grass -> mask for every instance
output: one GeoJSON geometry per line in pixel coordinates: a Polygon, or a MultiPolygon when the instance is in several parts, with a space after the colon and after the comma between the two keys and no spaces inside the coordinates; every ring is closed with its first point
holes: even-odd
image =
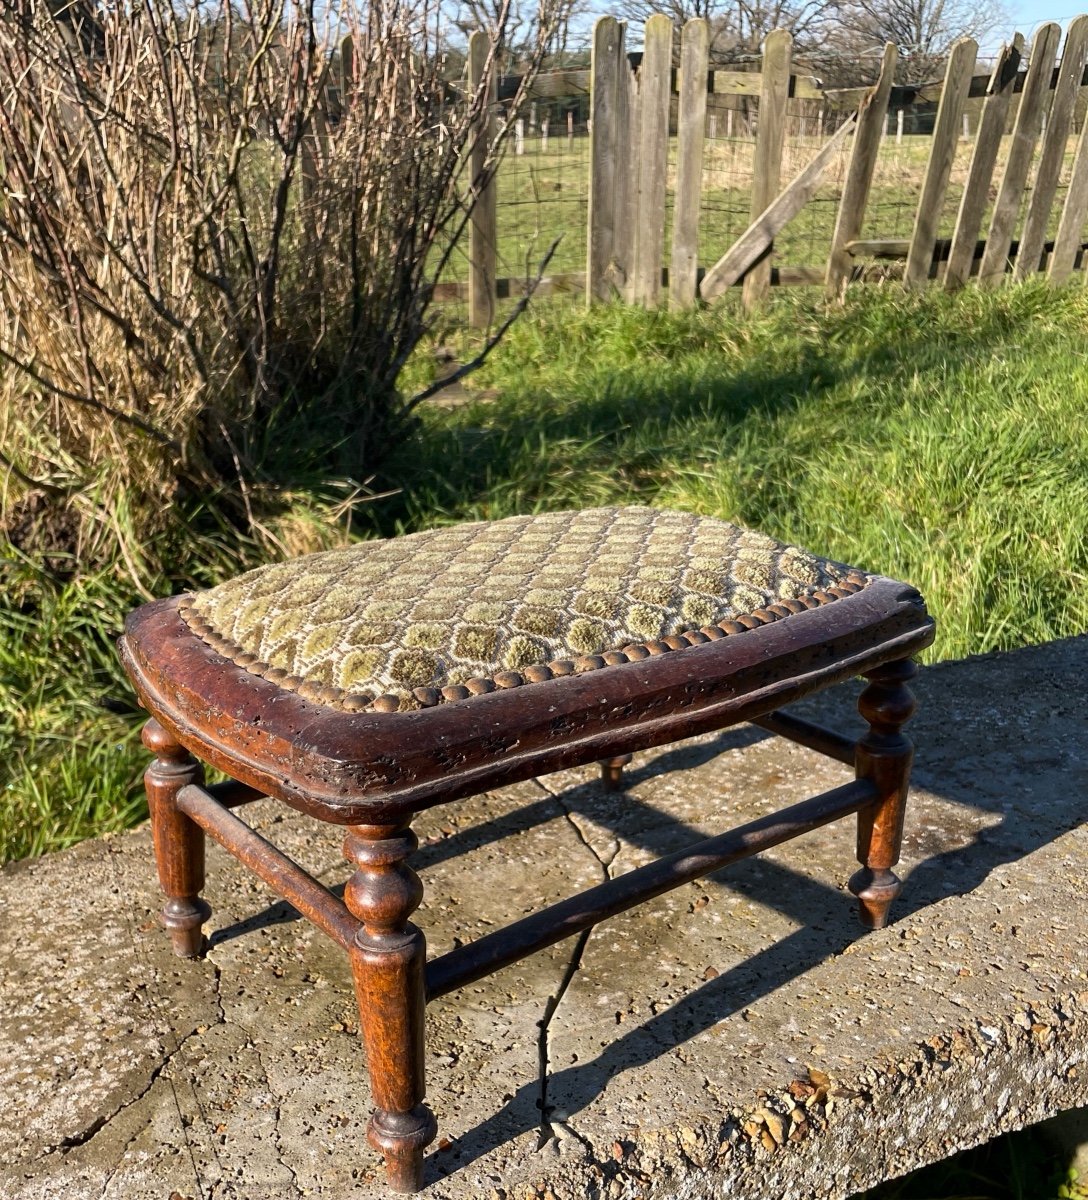
{"type": "Polygon", "coordinates": [[[912,299],[898,288],[857,291],[843,309],[781,299],[763,317],[743,320],[725,308],[679,315],[616,307],[576,315],[567,307],[524,322],[476,382],[500,398],[428,415],[424,435],[394,467],[404,495],[382,511],[381,531],[580,504],[647,503],[733,518],[842,559],[915,582],[942,621],[934,656],[948,658],[1067,636],[1088,628],[1088,543],[1082,534],[1088,506],[1088,434],[1083,417],[1088,387],[1082,347],[1088,320],[1088,294],[1079,289],[1059,293],[1037,286],[948,297],[934,290],[912,299]]]}
{"type": "MultiPolygon", "coordinates": [[[[355,510],[357,532],[384,535],[455,521],[593,504],[648,503],[731,518],[920,586],[941,623],[933,657],[949,658],[1068,636],[1088,628],[1088,540],[1082,535],[1088,506],[1088,380],[1082,349],[1088,324],[1088,292],[1031,286],[986,293],[904,295],[899,288],[857,290],[844,308],[781,295],[764,315],[744,319],[727,306],[677,315],[631,308],[552,306],[523,321],[471,384],[485,397],[458,409],[429,408],[414,438],[388,463],[386,480],[397,492],[355,510]]],[[[50,850],[136,821],[144,814],[137,781],[144,759],[135,734],[139,716],[111,648],[126,612],[143,599],[123,568],[80,573],[63,584],[0,545],[0,861],[50,850]]],[[[266,557],[315,548],[343,535],[316,480],[260,546],[195,513],[188,539],[147,556],[176,566],[145,585],[159,595],[226,577],[266,557]]],[[[423,356],[411,368],[416,381],[429,369],[423,356]]]]}

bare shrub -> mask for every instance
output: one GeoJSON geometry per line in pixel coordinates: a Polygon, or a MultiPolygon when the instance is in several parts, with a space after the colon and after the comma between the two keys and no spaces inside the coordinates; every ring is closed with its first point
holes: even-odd
{"type": "MultiPolygon", "coordinates": [[[[482,119],[509,9],[501,5],[488,35],[493,51],[476,94],[445,75],[439,5],[431,0],[316,5],[314,0],[156,0],[97,6],[77,0],[7,0],[0,22],[0,467],[8,506],[31,489],[78,508],[86,552],[123,530],[130,543],[153,531],[177,489],[227,488],[256,524],[254,506],[270,483],[266,465],[287,447],[296,458],[359,476],[403,428],[408,406],[396,389],[401,369],[427,329],[432,281],[461,230],[482,180],[466,180],[468,153],[478,137],[489,137],[486,171],[491,171],[507,125],[482,119]]],[[[529,78],[555,30],[545,2],[535,34],[529,78]]]]}

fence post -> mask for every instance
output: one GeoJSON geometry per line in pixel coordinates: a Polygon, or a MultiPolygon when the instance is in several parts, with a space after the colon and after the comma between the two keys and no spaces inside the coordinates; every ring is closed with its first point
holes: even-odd
{"type": "Polygon", "coordinates": [[[879,78],[860,106],[856,132],[836,221],[825,279],[828,292],[837,296],[850,271],[851,259],[847,247],[860,236],[887,115],[888,106],[898,55],[896,45],[887,43],[884,50],[879,78]]]}
{"type": "Polygon", "coordinates": [[[613,287],[622,287],[626,280],[625,262],[621,262],[622,252],[619,244],[623,230],[617,227],[617,180],[622,196],[627,193],[626,178],[628,172],[627,129],[629,70],[624,52],[624,27],[614,18],[605,16],[597,19],[593,28],[590,91],[590,177],[589,182],[586,289],[587,304],[609,300],[613,287]]]}
{"type": "Polygon", "coordinates": [[[1088,15],[1075,18],[1069,25],[1063,49],[1059,74],[1046,128],[1033,187],[1014,268],[1014,279],[1021,280],[1040,270],[1049,216],[1057,189],[1077,93],[1080,87],[1088,46],[1088,15]]]}
{"type": "Polygon", "coordinates": [[[903,280],[907,288],[918,288],[928,281],[939,223],[959,137],[960,119],[970,86],[978,49],[977,43],[972,38],[962,38],[953,45],[947,67],[940,99],[925,179],[919,201],[903,280]]]}
{"type": "Polygon", "coordinates": [[[990,183],[1004,131],[1010,102],[1023,53],[1024,39],[1020,33],[1015,33],[1011,42],[1002,47],[990,79],[950,249],[944,280],[946,290],[955,290],[962,286],[970,274],[983,215],[988,201],[990,183]]]}
{"type": "MultiPolygon", "coordinates": [[[[778,29],[768,34],[764,44],[756,142],[753,159],[753,173],[751,219],[755,221],[773,201],[779,189],[784,142],[786,110],[789,91],[793,36],[786,30],[778,29]]],[[[770,250],[767,255],[745,275],[742,292],[743,303],[746,310],[752,310],[765,302],[769,293],[771,274],[770,250]]]]}
{"type": "Polygon", "coordinates": [[[644,51],[639,74],[638,214],[635,233],[634,275],[631,299],[636,302],[652,307],[659,299],[664,245],[665,208],[671,83],[672,23],[668,16],[659,13],[651,16],[645,26],[644,51]]]}
{"type": "Polygon", "coordinates": [[[676,189],[669,280],[670,306],[674,308],[688,307],[694,302],[697,278],[698,230],[702,183],[702,166],[706,118],[709,41],[709,25],[705,19],[695,18],[686,22],[682,30],[679,91],[676,189]]]}
{"type": "Polygon", "coordinates": [[[490,160],[493,137],[493,108],[496,92],[494,60],[489,64],[490,41],[485,31],[475,31],[469,40],[468,82],[470,103],[477,102],[482,87],[488,87],[473,133],[470,155],[470,194],[474,198],[469,229],[469,321],[473,327],[486,328],[493,322],[496,297],[496,265],[497,201],[494,165],[490,160]],[[485,82],[485,70],[489,77],[485,82]]]}
{"type": "Polygon", "coordinates": [[[1021,97],[1008,158],[990,224],[978,278],[979,287],[995,287],[1004,277],[1015,223],[1021,206],[1023,193],[1036,141],[1041,128],[1044,103],[1049,90],[1061,27],[1051,21],[1041,26],[1033,39],[1026,79],[1021,97]]]}
{"type": "Polygon", "coordinates": [[[1088,214],[1088,118],[1082,123],[1072,165],[1069,185],[1060,219],[1047,274],[1051,283],[1064,283],[1072,273],[1081,244],[1082,231],[1088,214]]]}

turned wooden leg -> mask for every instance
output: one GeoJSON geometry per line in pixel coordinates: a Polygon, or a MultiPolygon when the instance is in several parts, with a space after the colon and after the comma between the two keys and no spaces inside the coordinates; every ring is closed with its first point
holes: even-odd
{"type": "Polygon", "coordinates": [[[349,909],[362,923],[350,951],[362,1032],[375,1108],[367,1132],[371,1145],[384,1154],[390,1187],[399,1192],[416,1192],[422,1187],[423,1150],[437,1135],[436,1120],[424,1101],[424,973],[426,953],[424,933],[407,920],[422,900],[422,883],[406,861],[419,842],[408,826],[357,825],[351,827],[344,843],[344,855],[358,867],[348,882],[343,896],[349,909]]]}
{"type": "Polygon", "coordinates": [[[600,761],[601,775],[604,786],[608,791],[619,791],[623,785],[623,768],[633,760],[633,754],[625,754],[600,761]]]}
{"type": "Polygon", "coordinates": [[[204,831],[175,807],[175,796],[185,785],[203,782],[203,767],[156,720],[150,719],[142,730],[142,742],[155,757],[145,773],[144,782],[151,818],[156,859],[160,883],[168,899],[161,917],[170,933],[175,954],[188,958],[200,957],[203,947],[203,925],[211,915],[210,907],[199,894],[204,886],[205,838],[204,831]]]}
{"type": "Polygon", "coordinates": [[[848,885],[859,901],[861,921],[869,928],[881,928],[886,924],[888,908],[902,886],[891,868],[899,861],[913,749],[911,741],[901,732],[914,713],[917,704],[908,683],[917,672],[910,658],[885,664],[866,674],[868,682],[859,699],[858,709],[869,725],[868,733],[857,743],[855,761],[857,778],[871,779],[880,790],[879,800],[858,813],[857,859],[863,864],[848,885]]]}

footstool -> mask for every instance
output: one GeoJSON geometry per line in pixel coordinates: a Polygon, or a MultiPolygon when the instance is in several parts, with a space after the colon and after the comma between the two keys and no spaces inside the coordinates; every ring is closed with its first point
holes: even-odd
{"type": "Polygon", "coordinates": [[[166,926],[179,956],[199,957],[210,908],[204,900],[204,835],[210,834],[344,949],[351,960],[374,1103],[368,1139],[385,1156],[389,1184],[402,1193],[421,1188],[423,1151],[436,1135],[436,1119],[424,1102],[423,1051],[425,1003],[663,892],[849,814],[857,814],[859,870],[849,882],[867,926],[881,926],[900,885],[892,869],[898,859],[912,750],[901,729],[913,713],[911,656],[933,640],[934,624],[914,589],[713,518],[635,507],[550,513],[456,526],[307,556],[254,570],[206,591],[149,603],[129,616],[120,648],[125,667],[150,717],[143,739],[155,758],[145,774],[166,926]],[[424,892],[409,860],[418,843],[409,825],[417,812],[550,771],[598,761],[608,786],[619,787],[631,752],[747,721],[855,767],[855,780],[641,867],[427,961],[424,933],[409,920],[424,892]],[[344,855],[355,867],[342,901],[239,819],[232,810],[265,795],[346,829],[344,855]],[[858,703],[868,731],[858,742],[780,710],[782,705],[859,673],[869,680],[858,703]],[[230,781],[206,787],[198,758],[224,771],[230,781]]]}

